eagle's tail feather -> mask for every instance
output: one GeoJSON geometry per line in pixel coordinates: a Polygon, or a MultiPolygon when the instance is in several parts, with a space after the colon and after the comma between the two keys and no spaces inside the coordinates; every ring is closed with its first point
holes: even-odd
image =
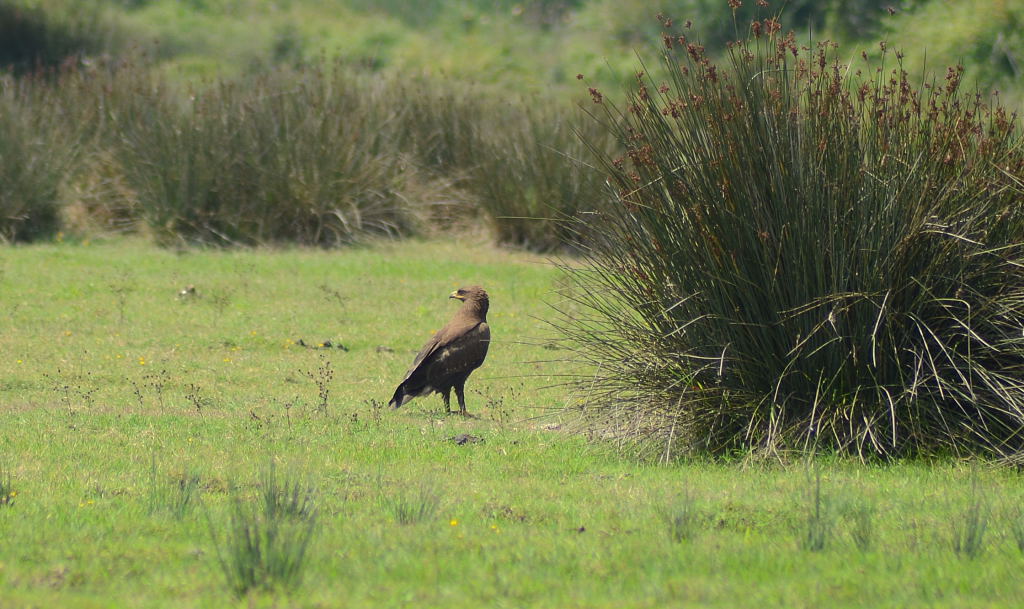
{"type": "Polygon", "coordinates": [[[389,407],[396,409],[403,405],[407,400],[403,389],[404,385],[399,385],[391,399],[389,403],[389,407]]]}
{"type": "Polygon", "coordinates": [[[428,385],[420,387],[408,387],[406,383],[402,383],[395,391],[389,403],[389,406],[396,409],[404,405],[416,397],[420,397],[431,393],[435,390],[432,386],[428,385]]]}

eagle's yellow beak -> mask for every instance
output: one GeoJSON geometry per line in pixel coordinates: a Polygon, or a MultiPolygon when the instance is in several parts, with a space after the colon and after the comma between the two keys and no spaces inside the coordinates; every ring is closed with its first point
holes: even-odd
{"type": "Polygon", "coordinates": [[[458,290],[451,292],[449,298],[452,299],[465,300],[464,296],[459,295],[458,290]]]}

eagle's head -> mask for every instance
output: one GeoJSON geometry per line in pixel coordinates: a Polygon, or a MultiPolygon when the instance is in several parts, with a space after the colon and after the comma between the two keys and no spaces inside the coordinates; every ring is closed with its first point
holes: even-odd
{"type": "Polygon", "coordinates": [[[489,300],[487,292],[481,286],[470,286],[457,289],[450,294],[449,298],[455,299],[465,302],[467,307],[471,307],[478,310],[481,318],[485,318],[489,305],[489,300]]]}

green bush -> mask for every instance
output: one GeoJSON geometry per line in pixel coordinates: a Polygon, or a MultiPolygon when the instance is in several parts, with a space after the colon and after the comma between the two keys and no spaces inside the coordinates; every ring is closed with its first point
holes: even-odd
{"type": "Polygon", "coordinates": [[[594,92],[596,115],[607,123],[627,150],[626,156],[606,160],[619,200],[595,222],[589,269],[569,270],[580,288],[572,292],[579,310],[563,323],[564,333],[598,370],[583,410],[614,435],[660,441],[659,448],[703,451],[833,449],[867,456],[973,452],[1010,453],[1024,449],[1024,272],[1024,208],[1021,204],[1024,158],[1011,116],[982,96],[960,93],[960,68],[951,68],[944,80],[915,88],[901,68],[864,72],[837,59],[833,44],[803,47],[770,19],[757,23],[751,38],[731,46],[724,66],[711,62],[701,46],[674,33],[667,41],[665,80],[644,73],[621,111],[594,92]]]}
{"type": "Polygon", "coordinates": [[[484,90],[451,80],[417,76],[409,78],[390,77],[382,80],[383,102],[401,106],[404,110],[400,127],[396,129],[397,147],[413,154],[421,166],[429,170],[444,173],[459,173],[479,162],[475,148],[479,126],[489,119],[496,105],[484,90]]]}

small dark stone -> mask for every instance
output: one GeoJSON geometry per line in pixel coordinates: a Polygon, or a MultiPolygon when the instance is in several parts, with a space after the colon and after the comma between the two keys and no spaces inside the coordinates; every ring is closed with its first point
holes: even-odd
{"type": "Polygon", "coordinates": [[[464,445],[468,443],[476,443],[483,442],[482,438],[468,434],[459,434],[448,439],[458,445],[464,445]]]}
{"type": "Polygon", "coordinates": [[[584,526],[580,526],[576,531],[578,533],[584,533],[586,530],[584,526]]]}

